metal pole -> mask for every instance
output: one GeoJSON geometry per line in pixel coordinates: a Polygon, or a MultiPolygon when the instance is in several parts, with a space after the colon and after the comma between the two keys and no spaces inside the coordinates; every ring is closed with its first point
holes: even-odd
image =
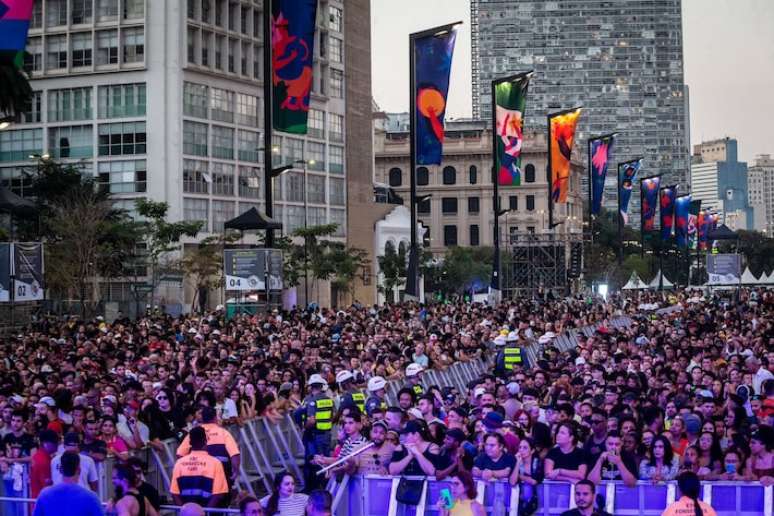
{"type": "Polygon", "coordinates": [[[546,171],[548,194],[549,231],[553,229],[553,208],[552,185],[552,164],[551,141],[551,134],[552,136],[551,125],[552,116],[550,113],[547,117],[547,169],[546,171]]]}
{"type": "Polygon", "coordinates": [[[497,161],[496,106],[496,87],[497,81],[491,81],[491,110],[492,150],[492,170],[491,174],[493,185],[493,212],[494,216],[493,233],[493,244],[494,250],[492,280],[491,284],[491,288],[499,292],[501,288],[500,273],[500,257],[499,212],[500,208],[499,197],[499,184],[496,167],[497,161]]]}
{"type": "Polygon", "coordinates": [[[644,216],[643,207],[644,195],[643,186],[643,182],[641,179],[640,184],[640,206],[641,210],[640,225],[641,252],[641,256],[643,259],[645,254],[644,247],[645,240],[644,233],[644,216]]]}
{"type": "MultiPolygon", "coordinates": [[[[273,219],[272,142],[272,111],[273,107],[272,96],[272,53],[271,42],[272,0],[264,0],[263,33],[263,90],[264,112],[264,176],[265,208],[266,216],[273,219]]],[[[265,247],[270,248],[274,246],[274,229],[266,229],[265,247]]]]}
{"type": "Polygon", "coordinates": [[[415,136],[416,114],[415,69],[415,43],[416,35],[411,34],[409,48],[409,74],[409,88],[410,118],[409,122],[410,154],[410,172],[409,176],[410,184],[410,241],[408,275],[405,293],[418,298],[418,272],[417,241],[416,234],[417,230],[416,207],[416,147],[415,136]]]}
{"type": "MultiPolygon", "coordinates": [[[[308,235],[306,235],[304,245],[304,279],[305,305],[309,307],[308,298],[308,235]]],[[[308,209],[307,200],[307,163],[304,159],[303,166],[303,184],[304,206],[304,228],[306,231],[308,222],[307,219],[307,207],[308,209]]]]}
{"type": "Polygon", "coordinates": [[[618,256],[618,261],[619,265],[623,263],[623,219],[621,211],[621,175],[620,171],[621,163],[619,163],[616,170],[617,176],[617,187],[618,211],[617,215],[618,221],[618,239],[619,243],[618,256]]]}

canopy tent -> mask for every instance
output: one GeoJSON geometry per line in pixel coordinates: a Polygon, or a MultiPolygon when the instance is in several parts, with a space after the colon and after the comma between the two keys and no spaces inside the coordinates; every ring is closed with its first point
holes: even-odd
{"type": "Polygon", "coordinates": [[[242,231],[257,230],[268,230],[266,229],[278,230],[282,230],[282,224],[270,218],[266,215],[258,211],[255,207],[251,207],[250,209],[238,216],[224,223],[224,229],[234,229],[242,231]]]}
{"type": "Polygon", "coordinates": [[[774,285],[774,269],[771,274],[768,276],[766,275],[765,270],[761,277],[760,282],[761,284],[770,285],[774,285]]]}
{"type": "Polygon", "coordinates": [[[621,288],[624,290],[639,290],[648,288],[648,285],[643,282],[637,274],[635,270],[630,277],[628,282],[621,288]]]}
{"type": "Polygon", "coordinates": [[[21,197],[13,192],[9,188],[0,187],[0,211],[15,214],[33,214],[36,210],[36,205],[31,201],[21,197]]]}
{"type": "Polygon", "coordinates": [[[723,224],[712,230],[709,232],[707,237],[709,241],[722,240],[739,240],[739,235],[724,224],[723,224]]]}
{"type": "Polygon", "coordinates": [[[674,284],[670,281],[663,275],[660,269],[657,274],[647,287],[654,289],[658,289],[661,283],[662,283],[663,288],[673,288],[674,284]],[[663,277],[663,284],[662,282],[661,277],[663,277]]]}
{"type": "Polygon", "coordinates": [[[762,281],[754,276],[750,270],[748,266],[743,273],[741,277],[741,283],[744,285],[753,285],[760,284],[762,281]]]}

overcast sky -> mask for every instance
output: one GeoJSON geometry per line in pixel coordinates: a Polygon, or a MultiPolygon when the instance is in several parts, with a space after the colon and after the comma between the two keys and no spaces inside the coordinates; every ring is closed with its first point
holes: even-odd
{"type": "MultiPolygon", "coordinates": [[[[729,136],[738,139],[740,159],[751,161],[756,154],[767,153],[774,154],[774,45],[774,0],[683,0],[684,62],[685,80],[690,89],[691,142],[697,143],[705,139],[729,136]]],[[[468,0],[372,0],[373,87],[374,97],[379,106],[385,111],[408,111],[408,33],[459,20],[464,22],[459,31],[453,62],[447,117],[471,117],[470,17],[468,0]]]]}

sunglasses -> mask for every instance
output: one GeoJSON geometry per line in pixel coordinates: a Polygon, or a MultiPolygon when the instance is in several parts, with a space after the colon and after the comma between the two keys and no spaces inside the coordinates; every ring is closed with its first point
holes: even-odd
{"type": "Polygon", "coordinates": [[[380,458],[378,454],[375,453],[373,456],[374,463],[376,466],[380,466],[381,464],[380,458]]]}
{"type": "Polygon", "coordinates": [[[165,396],[160,396],[156,397],[156,400],[159,401],[164,400],[168,400],[169,398],[165,396]]]}

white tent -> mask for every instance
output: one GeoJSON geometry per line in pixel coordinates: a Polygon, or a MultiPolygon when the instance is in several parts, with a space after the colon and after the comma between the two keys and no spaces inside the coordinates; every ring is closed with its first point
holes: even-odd
{"type": "Polygon", "coordinates": [[[768,276],[766,276],[765,270],[760,280],[761,284],[770,285],[774,285],[774,269],[771,274],[768,276]]]}
{"type": "Polygon", "coordinates": [[[627,283],[621,288],[624,290],[639,290],[648,288],[648,285],[643,282],[634,270],[627,283]]]}
{"type": "Polygon", "coordinates": [[[753,285],[760,284],[761,280],[757,278],[753,275],[748,266],[742,275],[741,280],[742,285],[753,285]]]}
{"type": "MultiPolygon", "coordinates": [[[[649,288],[654,289],[658,289],[662,280],[659,279],[662,277],[662,273],[660,269],[657,274],[654,278],[649,284],[649,288]]],[[[663,288],[667,289],[669,288],[673,288],[675,285],[664,276],[663,275],[663,288]]]]}

